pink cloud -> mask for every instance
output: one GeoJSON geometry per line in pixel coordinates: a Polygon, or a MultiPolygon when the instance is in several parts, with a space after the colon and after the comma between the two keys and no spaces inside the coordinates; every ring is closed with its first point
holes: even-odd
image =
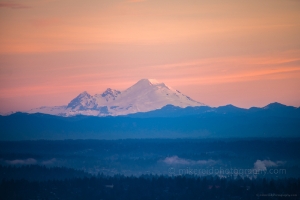
{"type": "Polygon", "coordinates": [[[26,9],[31,7],[23,4],[10,2],[2,2],[4,3],[0,3],[0,8],[4,8],[17,9],[26,9]]]}
{"type": "Polygon", "coordinates": [[[56,25],[60,23],[61,21],[59,19],[53,18],[49,18],[51,19],[35,19],[31,21],[31,24],[36,27],[43,27],[56,25]]]}
{"type": "Polygon", "coordinates": [[[135,3],[147,1],[145,0],[127,0],[127,2],[131,3],[135,3]]]}

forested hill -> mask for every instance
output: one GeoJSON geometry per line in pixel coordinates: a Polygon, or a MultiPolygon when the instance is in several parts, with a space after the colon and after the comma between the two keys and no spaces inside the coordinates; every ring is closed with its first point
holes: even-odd
{"type": "MultiPolygon", "coordinates": [[[[300,179],[291,178],[287,179],[270,179],[260,178],[256,179],[242,178],[223,178],[208,176],[209,177],[168,176],[146,175],[138,177],[129,177],[118,175],[112,177],[106,176],[81,177],[83,173],[78,171],[78,177],[63,179],[66,176],[60,173],[64,170],[67,174],[71,169],[59,169],[60,168],[49,169],[41,167],[35,167],[36,174],[40,174],[41,170],[43,175],[47,169],[50,174],[54,175],[52,180],[39,179],[39,181],[30,181],[27,179],[12,179],[12,177],[0,180],[0,192],[2,200],[11,199],[159,199],[244,199],[273,198],[277,195],[275,199],[283,197],[290,199],[298,199],[300,192],[300,179]]],[[[31,176],[30,167],[23,167],[15,169],[9,167],[5,168],[0,168],[2,173],[11,170],[17,170],[25,176],[31,176]]]]}

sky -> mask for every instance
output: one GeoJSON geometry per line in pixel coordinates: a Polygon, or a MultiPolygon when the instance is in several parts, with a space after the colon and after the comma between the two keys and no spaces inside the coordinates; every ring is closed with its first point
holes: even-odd
{"type": "Polygon", "coordinates": [[[143,78],[151,78],[159,80],[198,101],[211,106],[218,106],[230,104],[240,107],[248,108],[254,106],[261,107],[273,102],[300,107],[300,0],[294,0],[183,0],[43,0],[22,0],[6,1],[0,0],[0,113],[15,111],[23,111],[42,106],[66,105],[81,92],[86,91],[92,94],[101,93],[109,88],[124,90],[143,78]]]}

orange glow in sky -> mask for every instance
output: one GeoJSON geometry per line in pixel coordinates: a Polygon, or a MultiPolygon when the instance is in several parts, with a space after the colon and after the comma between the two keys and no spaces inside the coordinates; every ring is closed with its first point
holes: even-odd
{"type": "Polygon", "coordinates": [[[211,106],[231,104],[241,107],[262,106],[275,101],[289,105],[300,107],[300,0],[260,0],[245,1],[235,0],[223,1],[219,0],[203,1],[187,0],[183,1],[165,0],[78,0],[0,0],[0,113],[12,111],[23,111],[42,106],[66,105],[70,100],[84,90],[92,94],[101,93],[108,87],[120,90],[124,90],[142,78],[154,78],[167,84],[196,100],[211,106]]]}

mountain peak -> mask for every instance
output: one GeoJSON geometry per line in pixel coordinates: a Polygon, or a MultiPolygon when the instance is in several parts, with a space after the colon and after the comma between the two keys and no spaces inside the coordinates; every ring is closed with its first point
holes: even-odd
{"type": "Polygon", "coordinates": [[[264,107],[262,108],[267,109],[279,108],[286,107],[286,105],[276,102],[272,102],[274,103],[271,103],[267,105],[264,107]]]}
{"type": "Polygon", "coordinates": [[[146,79],[153,85],[162,84],[162,82],[160,82],[155,79],[146,79]]]}
{"type": "Polygon", "coordinates": [[[86,96],[91,97],[91,96],[87,91],[83,91],[83,92],[79,94],[76,98],[77,98],[80,97],[78,98],[86,96]]]}
{"type": "Polygon", "coordinates": [[[158,87],[167,88],[173,90],[175,89],[173,89],[162,82],[158,81],[155,79],[142,79],[137,82],[137,83],[132,86],[132,88],[145,88],[143,89],[147,88],[158,87]]]}
{"type": "Polygon", "coordinates": [[[114,97],[115,97],[122,92],[120,92],[120,91],[109,88],[107,88],[102,94],[101,96],[104,97],[109,96],[107,95],[114,97]]]}
{"type": "Polygon", "coordinates": [[[88,103],[86,102],[91,102],[92,100],[92,96],[88,93],[85,91],[81,93],[75,98],[67,105],[67,108],[73,108],[71,109],[79,108],[81,109],[82,108],[88,103]]]}
{"type": "Polygon", "coordinates": [[[161,82],[154,79],[141,79],[133,85],[122,92],[109,88],[108,88],[101,94],[90,95],[86,92],[82,92],[67,105],[65,109],[61,107],[59,109],[53,108],[47,108],[39,109],[39,112],[52,113],[68,116],[81,114],[86,115],[102,116],[113,115],[124,115],[139,112],[147,112],[153,110],[159,109],[169,104],[182,108],[190,106],[203,106],[204,104],[196,101],[161,82]]]}
{"type": "Polygon", "coordinates": [[[276,102],[272,103],[271,103],[267,105],[264,107],[262,108],[265,109],[277,110],[282,109],[296,109],[296,107],[290,106],[289,106],[276,102]]]}
{"type": "Polygon", "coordinates": [[[155,85],[163,84],[164,83],[160,82],[155,79],[142,79],[136,83],[142,83],[146,84],[155,85]]]}

